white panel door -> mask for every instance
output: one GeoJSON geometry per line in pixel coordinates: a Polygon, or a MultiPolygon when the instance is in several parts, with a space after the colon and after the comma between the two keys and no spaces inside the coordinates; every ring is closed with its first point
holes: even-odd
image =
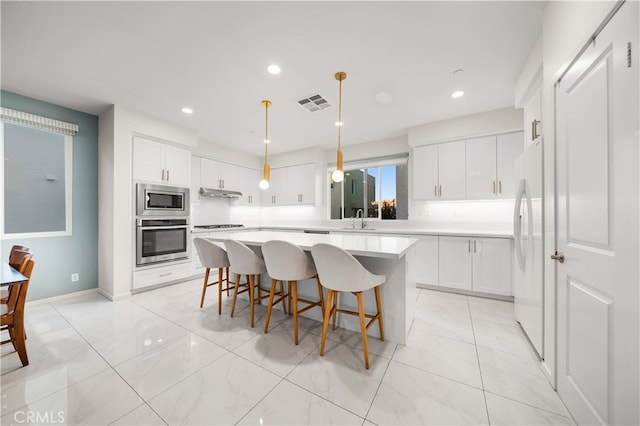
{"type": "Polygon", "coordinates": [[[511,239],[489,238],[477,238],[472,241],[473,263],[473,290],[481,292],[504,295],[511,295],[512,272],[511,253],[511,239]]]}
{"type": "Polygon", "coordinates": [[[639,299],[639,249],[639,212],[638,135],[639,123],[638,92],[639,88],[638,55],[638,2],[626,2],[555,88],[556,104],[555,118],[557,141],[557,251],[564,255],[564,263],[556,262],[558,301],[558,392],[579,424],[639,424],[639,299]],[[627,56],[628,42],[634,48],[633,55],[627,56]]]}
{"type": "Polygon", "coordinates": [[[440,199],[464,199],[466,195],[465,186],[466,177],[465,162],[465,141],[458,141],[456,142],[451,142],[438,145],[438,195],[440,199]]]}
{"type": "Polygon", "coordinates": [[[422,146],[413,149],[413,187],[414,199],[419,200],[432,200],[438,197],[438,145],[422,146]]]}
{"type": "Polygon", "coordinates": [[[172,146],[166,144],[165,152],[166,183],[171,185],[189,187],[191,180],[191,154],[190,150],[172,146]]]}
{"type": "Polygon", "coordinates": [[[440,286],[472,290],[472,239],[464,237],[457,237],[439,236],[439,282],[440,286]]]}
{"type": "Polygon", "coordinates": [[[509,198],[515,198],[517,183],[514,178],[514,166],[516,158],[523,152],[524,144],[524,136],[523,132],[516,132],[497,136],[496,143],[496,168],[497,180],[496,195],[500,197],[509,198]]]}
{"type": "Polygon", "coordinates": [[[466,198],[473,199],[492,199],[497,195],[496,166],[496,136],[490,136],[488,137],[470,139],[466,141],[466,198]]]}

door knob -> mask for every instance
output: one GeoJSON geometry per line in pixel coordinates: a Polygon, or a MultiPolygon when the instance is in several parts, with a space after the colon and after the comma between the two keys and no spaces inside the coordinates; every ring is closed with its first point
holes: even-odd
{"type": "Polygon", "coordinates": [[[555,254],[551,255],[551,259],[559,261],[559,263],[564,263],[565,259],[565,257],[563,253],[558,253],[556,250],[555,254]]]}

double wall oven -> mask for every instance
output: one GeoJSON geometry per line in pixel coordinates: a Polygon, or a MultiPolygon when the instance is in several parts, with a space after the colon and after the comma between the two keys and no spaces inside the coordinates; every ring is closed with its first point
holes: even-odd
{"type": "Polygon", "coordinates": [[[190,245],[189,212],[190,205],[189,194],[189,188],[184,188],[138,183],[136,193],[136,265],[140,266],[157,263],[188,259],[190,255],[190,245]]]}

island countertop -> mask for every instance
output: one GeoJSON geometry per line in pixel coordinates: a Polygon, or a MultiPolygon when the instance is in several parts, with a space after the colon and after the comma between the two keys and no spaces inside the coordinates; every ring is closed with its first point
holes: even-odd
{"type": "Polygon", "coordinates": [[[353,255],[358,256],[398,259],[404,256],[409,248],[419,241],[415,238],[385,235],[347,234],[318,234],[298,233],[279,231],[247,231],[218,236],[212,235],[205,237],[210,240],[221,242],[227,239],[233,239],[249,245],[261,246],[269,240],[284,240],[296,245],[304,250],[310,250],[313,245],[320,243],[332,244],[345,250],[353,255]]]}

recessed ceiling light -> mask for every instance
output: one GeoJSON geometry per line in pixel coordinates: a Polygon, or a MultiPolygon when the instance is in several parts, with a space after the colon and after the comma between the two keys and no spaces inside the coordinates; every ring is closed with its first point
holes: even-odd
{"type": "Polygon", "coordinates": [[[451,96],[453,98],[459,98],[463,96],[465,92],[461,90],[460,90],[452,93],[451,96]]]}
{"type": "Polygon", "coordinates": [[[193,114],[194,110],[188,107],[183,107],[182,110],[183,113],[188,114],[193,114]]]}
{"type": "Polygon", "coordinates": [[[281,70],[281,69],[278,65],[274,64],[270,64],[267,68],[267,71],[271,74],[275,75],[280,74],[281,70]]]}
{"type": "Polygon", "coordinates": [[[391,94],[387,92],[383,91],[380,91],[376,93],[376,100],[381,104],[389,104],[392,102],[393,98],[391,94]]]}

